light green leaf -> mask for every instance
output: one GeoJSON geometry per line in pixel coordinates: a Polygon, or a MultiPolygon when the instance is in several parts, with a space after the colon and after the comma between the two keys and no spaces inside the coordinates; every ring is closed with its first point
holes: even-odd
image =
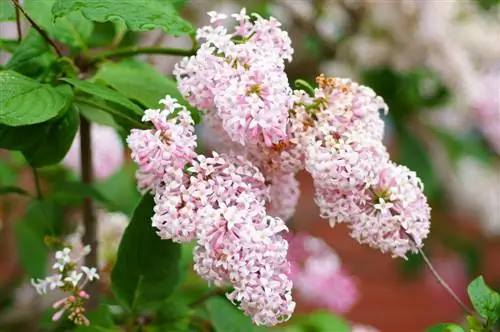
{"type": "Polygon", "coordinates": [[[303,316],[295,317],[295,325],[302,327],[306,331],[327,331],[346,332],[350,332],[351,329],[345,320],[338,316],[330,312],[323,311],[319,311],[303,316]]]}
{"type": "Polygon", "coordinates": [[[48,85],[41,84],[34,80],[10,70],[0,71],[0,101],[0,124],[5,124],[11,126],[19,126],[35,124],[46,121],[53,118],[66,108],[71,100],[70,96],[58,92],[58,90],[48,85]]]}
{"type": "Polygon", "coordinates": [[[77,48],[86,49],[86,43],[92,33],[93,27],[93,23],[78,12],[72,13],[64,17],[53,20],[51,9],[55,2],[55,0],[25,0],[24,8],[36,22],[46,30],[53,37],[63,43],[77,48]]]}
{"type": "Polygon", "coordinates": [[[31,27],[28,33],[19,46],[13,54],[11,59],[7,63],[5,67],[7,69],[17,71],[26,75],[31,76],[31,74],[39,72],[39,68],[31,68],[34,67],[40,67],[40,56],[50,51],[49,46],[40,34],[31,27]]]}
{"type": "Polygon", "coordinates": [[[95,107],[82,103],[76,102],[75,104],[79,110],[81,115],[91,122],[97,123],[103,125],[108,126],[121,131],[123,128],[114,120],[113,116],[95,107]]]}
{"type": "Polygon", "coordinates": [[[139,102],[149,108],[157,108],[161,99],[168,95],[177,99],[180,103],[188,108],[191,113],[193,119],[197,124],[200,120],[200,113],[189,105],[184,99],[178,90],[177,85],[175,81],[160,74],[153,67],[146,63],[137,60],[130,59],[117,63],[103,63],[93,79],[102,81],[128,97],[139,102]]]}
{"type": "Polygon", "coordinates": [[[115,325],[113,321],[111,312],[109,306],[105,304],[100,304],[97,309],[88,313],[87,316],[90,322],[90,326],[83,326],[85,325],[78,326],[75,330],[75,332],[107,332],[118,331],[118,329],[115,325]]]}
{"type": "Polygon", "coordinates": [[[0,39],[0,50],[3,50],[8,53],[14,53],[19,46],[19,44],[20,44],[18,40],[10,39],[0,39]]]}
{"type": "Polygon", "coordinates": [[[156,28],[160,28],[169,33],[176,36],[191,32],[193,29],[190,23],[182,19],[170,3],[161,3],[156,0],[143,0],[139,1],[131,0],[123,0],[119,1],[109,0],[57,0],[52,10],[55,18],[66,16],[75,11],[81,11],[88,18],[93,21],[102,22],[117,20],[122,20],[131,31],[149,31],[156,28]]]}
{"type": "Polygon", "coordinates": [[[0,0],[0,21],[8,21],[15,20],[16,16],[14,7],[11,1],[12,0],[0,0]]]}
{"type": "Polygon", "coordinates": [[[70,109],[61,117],[54,121],[44,139],[35,145],[23,150],[23,154],[30,165],[34,167],[40,167],[47,166],[59,163],[65,156],[72,144],[79,126],[79,120],[78,113],[74,107],[70,107],[70,109]]]}
{"type": "Polygon", "coordinates": [[[253,330],[253,325],[251,319],[247,316],[246,316],[225,298],[217,296],[207,300],[205,306],[207,310],[209,317],[212,322],[216,332],[247,332],[253,330]]]}
{"type": "Polygon", "coordinates": [[[142,115],[143,113],[142,109],[128,99],[121,93],[102,85],[76,79],[64,78],[60,79],[74,86],[76,89],[92,95],[117,104],[122,106],[131,111],[136,115],[142,115]]]}
{"type": "Polygon", "coordinates": [[[426,332],[464,332],[464,329],[460,326],[455,324],[449,323],[443,323],[441,324],[435,325],[427,329],[426,332]]]}
{"type": "Polygon", "coordinates": [[[500,317],[500,294],[496,292],[486,285],[484,278],[481,276],[471,282],[468,287],[468,293],[472,303],[475,309],[480,315],[488,320],[488,324],[492,325],[496,323],[500,317]]]}
{"type": "Polygon", "coordinates": [[[112,290],[119,302],[126,308],[133,311],[140,309],[157,309],[171,294],[178,283],[179,275],[180,245],[169,240],[161,240],[152,226],[151,219],[153,215],[154,201],[152,195],[145,195],[136,208],[133,217],[125,231],[119,247],[116,263],[111,274],[112,290]]]}
{"type": "Polygon", "coordinates": [[[70,182],[62,182],[56,185],[55,184],[53,196],[54,200],[61,201],[82,200],[85,198],[90,198],[106,207],[111,210],[116,210],[117,208],[114,203],[109,200],[100,192],[93,186],[79,181],[74,181],[70,182]]]}
{"type": "Polygon", "coordinates": [[[15,150],[22,150],[40,142],[40,140],[44,138],[48,131],[50,127],[50,122],[44,122],[42,123],[25,126],[21,126],[13,127],[0,124],[0,148],[4,149],[15,150]]]}

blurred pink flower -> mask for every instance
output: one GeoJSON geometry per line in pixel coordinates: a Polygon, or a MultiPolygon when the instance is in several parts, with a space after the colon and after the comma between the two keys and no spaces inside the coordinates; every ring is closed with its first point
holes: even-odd
{"type": "MultiPolygon", "coordinates": [[[[467,298],[467,294],[466,290],[468,282],[467,268],[465,264],[459,256],[451,256],[453,257],[441,258],[436,258],[432,260],[435,268],[439,274],[444,280],[458,296],[460,299],[464,300],[467,298]]],[[[454,300],[442,286],[438,282],[432,274],[430,270],[426,269],[424,274],[425,282],[435,296],[436,300],[441,302],[441,304],[447,308],[454,309],[458,307],[454,300]]]]}
{"type": "MultiPolygon", "coordinates": [[[[108,177],[115,173],[124,163],[124,148],[121,139],[113,128],[93,123],[91,125],[91,134],[92,156],[94,175],[95,179],[103,179],[108,177]]],[[[78,132],[69,151],[62,162],[64,166],[70,168],[80,175],[80,137],[78,132]]]]}
{"type": "Polygon", "coordinates": [[[319,308],[325,308],[337,313],[345,313],[349,311],[355,303],[359,296],[355,281],[341,266],[340,259],[336,254],[322,239],[311,236],[307,234],[302,233],[288,236],[289,245],[288,258],[291,264],[291,271],[290,276],[293,282],[295,290],[300,298],[319,308]]]}

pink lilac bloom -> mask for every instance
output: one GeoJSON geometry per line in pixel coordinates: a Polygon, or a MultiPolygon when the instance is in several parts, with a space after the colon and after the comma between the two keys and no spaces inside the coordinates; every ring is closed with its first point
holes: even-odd
{"type": "Polygon", "coordinates": [[[334,251],[322,240],[304,233],[299,233],[287,236],[289,244],[288,258],[292,266],[290,276],[294,284],[294,289],[298,296],[305,301],[319,308],[326,309],[338,313],[347,313],[357,301],[359,297],[358,291],[354,279],[346,273],[345,269],[341,265],[340,259],[334,251]]]}
{"type": "Polygon", "coordinates": [[[173,98],[167,96],[159,102],[164,105],[164,110],[150,109],[146,110],[142,120],[153,125],[153,129],[133,129],[127,139],[127,143],[132,151],[132,158],[138,165],[138,170],[136,175],[138,183],[138,189],[142,192],[155,191],[163,182],[178,181],[182,175],[178,173],[185,165],[193,160],[196,155],[195,150],[197,144],[194,132],[194,123],[188,111],[173,98]]]}
{"type": "Polygon", "coordinates": [[[222,126],[231,140],[244,145],[257,142],[270,146],[286,138],[287,116],[293,102],[292,95],[284,69],[284,60],[291,60],[292,51],[290,38],[287,33],[280,29],[280,23],[273,18],[266,20],[254,14],[252,20],[243,9],[240,13],[231,16],[238,24],[232,33],[219,24],[226,17],[215,12],[210,13],[212,25],[197,29],[197,39],[201,45],[196,55],[182,60],[176,67],[174,71],[179,84],[179,89],[190,104],[208,113],[212,113],[220,119],[222,126]]]}
{"type": "Polygon", "coordinates": [[[494,151],[498,154],[500,154],[500,67],[495,70],[493,70],[485,75],[482,80],[483,87],[473,106],[474,111],[477,124],[479,128],[494,151]]]}
{"type": "Polygon", "coordinates": [[[410,171],[407,167],[389,162],[373,182],[367,184],[366,189],[356,197],[349,225],[351,229],[351,236],[361,243],[367,244],[384,252],[390,252],[395,257],[406,258],[407,251],[416,252],[423,246],[423,241],[428,235],[430,228],[430,209],[423,191],[423,184],[414,172],[410,171]]]}
{"type": "Polygon", "coordinates": [[[285,174],[277,174],[267,180],[270,188],[270,198],[266,208],[269,215],[281,218],[283,220],[290,220],[294,214],[300,195],[300,185],[294,173],[289,173],[285,174]]]}
{"type": "MultiPolygon", "coordinates": [[[[93,170],[95,178],[98,180],[108,178],[120,169],[124,162],[124,147],[120,137],[113,128],[94,123],[91,123],[91,138],[92,154],[93,170]]],[[[80,164],[80,136],[78,132],[68,152],[63,160],[62,164],[80,174],[81,165],[80,164]]]]}

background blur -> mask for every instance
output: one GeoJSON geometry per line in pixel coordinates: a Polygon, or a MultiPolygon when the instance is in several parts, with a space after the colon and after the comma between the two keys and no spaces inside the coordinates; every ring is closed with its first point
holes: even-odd
{"type": "MultiPolygon", "coordinates": [[[[181,14],[197,26],[209,22],[205,12],[213,10],[230,13],[246,6],[248,11],[276,17],[290,34],[295,51],[293,61],[287,67],[291,83],[299,77],[313,83],[316,75],[348,77],[371,87],[384,98],[390,109],[386,118],[386,143],[394,160],[417,172],[425,184],[425,191],[433,209],[431,234],[424,248],[438,270],[456,292],[465,299],[466,284],[480,273],[493,288],[500,289],[500,10],[499,0],[466,0],[334,1],[324,0],[264,1],[260,0],[228,1],[187,0],[181,14]]],[[[300,174],[302,194],[294,221],[295,227],[322,238],[336,251],[348,271],[357,280],[360,298],[346,316],[349,320],[373,326],[383,332],[419,332],[434,323],[456,320],[463,316],[460,309],[434,280],[418,256],[410,256],[408,261],[395,260],[379,252],[356,244],[342,224],[331,229],[326,221],[319,218],[313,199],[312,183],[306,174],[300,174]]],[[[31,289],[21,287],[23,278],[22,254],[17,250],[19,241],[26,241],[16,224],[28,207],[20,196],[0,196],[0,332],[25,314],[10,310],[34,301],[31,289]]],[[[102,194],[127,210],[133,209],[137,195],[133,181],[133,172],[121,140],[107,137],[104,131],[98,134],[101,156],[93,159],[104,175],[96,187],[102,194]],[[118,158],[109,160],[103,157],[118,153],[118,158]]],[[[31,174],[21,155],[0,150],[0,186],[15,184],[34,192],[31,174]]],[[[155,30],[151,33],[127,35],[123,43],[190,47],[190,39],[175,39],[155,30]]],[[[177,57],[147,56],[145,59],[166,75],[170,75],[177,57]]],[[[41,177],[52,181],[73,166],[70,155],[62,167],[43,170],[41,177]]],[[[2,39],[15,39],[15,23],[9,22],[0,25],[2,39]]],[[[107,39],[114,26],[100,23],[94,32],[96,38],[107,39]]],[[[210,133],[200,128],[205,149],[210,149],[210,133]]],[[[299,303],[298,311],[313,310],[309,303],[299,303]]],[[[79,203],[69,195],[60,199],[70,205],[79,203]]],[[[2,63],[8,59],[7,53],[0,53],[2,63]]],[[[71,208],[64,211],[72,216],[71,208]]]]}

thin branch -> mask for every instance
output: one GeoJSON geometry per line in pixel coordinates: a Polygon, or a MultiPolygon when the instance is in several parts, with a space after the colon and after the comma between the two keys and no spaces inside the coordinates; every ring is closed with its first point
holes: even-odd
{"type": "Polygon", "coordinates": [[[40,180],[37,168],[33,167],[32,168],[32,172],[36,189],[36,193],[38,201],[39,200],[43,200],[43,196],[40,183],[40,180]]]}
{"type": "Polygon", "coordinates": [[[16,24],[18,39],[19,42],[21,42],[22,38],[21,18],[20,15],[19,7],[15,6],[16,24]]]}
{"type": "Polygon", "coordinates": [[[418,246],[413,236],[403,229],[408,238],[414,243],[417,248],[419,253],[422,257],[424,261],[438,282],[452,297],[462,308],[466,313],[472,316],[476,317],[476,314],[467,306],[463,302],[458,296],[444,280],[439,274],[429,259],[420,246],[418,246]]]}
{"type": "Polygon", "coordinates": [[[107,51],[98,54],[89,60],[90,64],[94,64],[103,60],[111,58],[115,58],[128,57],[136,55],[145,54],[160,54],[165,55],[186,56],[190,56],[196,54],[194,49],[185,50],[187,49],[172,48],[150,47],[139,47],[135,46],[115,50],[107,51]]]}
{"type": "Polygon", "coordinates": [[[14,5],[16,8],[16,10],[18,10],[22,13],[32,26],[52,47],[59,57],[62,57],[63,55],[61,51],[55,43],[49,36],[46,31],[35,22],[21,6],[18,1],[19,0],[11,0],[14,5]]]}
{"type": "MultiPolygon", "coordinates": [[[[97,232],[97,221],[92,201],[90,197],[85,197],[83,201],[82,211],[83,213],[83,221],[85,232],[82,238],[82,243],[85,245],[90,245],[92,249],[90,253],[85,258],[85,265],[91,267],[96,267],[98,262],[97,256],[99,248],[98,249],[97,232]]],[[[82,116],[80,116],[80,153],[81,175],[83,183],[91,186],[93,182],[93,175],[91,143],[91,132],[90,123],[82,116]]],[[[89,283],[87,290],[90,296],[88,303],[88,310],[92,310],[96,308],[98,304],[98,293],[99,295],[98,283],[89,283]]]]}
{"type": "Polygon", "coordinates": [[[149,128],[143,123],[141,123],[130,117],[106,105],[100,104],[90,99],[78,96],[75,96],[74,100],[78,102],[83,103],[106,112],[107,113],[114,115],[123,119],[129,122],[134,128],[147,129],[149,128]]]}
{"type": "Polygon", "coordinates": [[[202,304],[207,300],[215,296],[224,295],[228,290],[229,289],[220,288],[216,288],[212,290],[203,295],[199,298],[193,302],[189,305],[192,308],[198,306],[202,304]]]}

